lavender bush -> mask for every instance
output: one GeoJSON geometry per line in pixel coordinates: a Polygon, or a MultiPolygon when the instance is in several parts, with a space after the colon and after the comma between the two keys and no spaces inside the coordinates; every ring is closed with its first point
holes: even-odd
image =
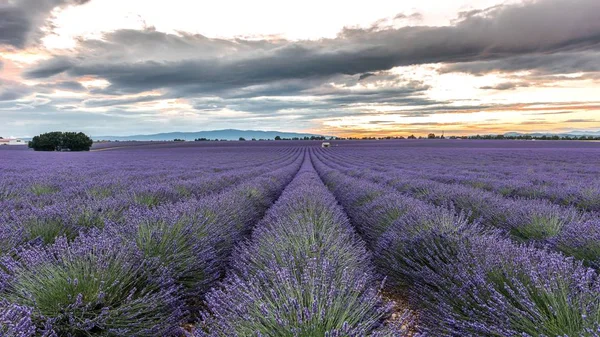
{"type": "Polygon", "coordinates": [[[162,273],[154,272],[159,269],[149,260],[144,259],[141,252],[132,244],[117,237],[95,233],[80,236],[70,244],[64,237],[58,238],[54,244],[46,247],[34,247],[21,251],[15,259],[4,259],[1,270],[5,270],[1,290],[3,298],[15,305],[34,308],[29,314],[39,330],[48,323],[59,336],[105,335],[120,336],[168,336],[178,333],[184,314],[177,287],[165,269],[162,273]]]}
{"type": "Polygon", "coordinates": [[[42,157],[27,158],[31,153],[27,151],[15,153],[10,152],[9,160],[17,163],[25,159],[22,170],[16,171],[10,166],[4,169],[0,181],[0,191],[6,191],[0,201],[0,254],[26,243],[34,241],[48,244],[61,234],[71,239],[92,228],[102,228],[106,222],[123,224],[126,211],[131,208],[150,208],[180,202],[198,200],[226,191],[262,176],[266,179],[273,179],[273,173],[281,169],[291,170],[299,165],[301,151],[295,147],[280,151],[268,151],[252,149],[246,154],[235,152],[241,162],[232,163],[230,159],[211,154],[217,161],[209,167],[204,163],[198,163],[196,157],[190,157],[191,149],[179,154],[189,156],[182,162],[174,159],[177,154],[175,150],[153,152],[153,158],[149,160],[145,152],[130,151],[122,153],[110,153],[109,158],[99,157],[93,153],[76,156],[58,153],[42,157]],[[63,154],[76,161],[72,164],[60,159],[63,154]],[[37,170],[37,166],[51,168],[46,170],[37,170]],[[150,165],[148,170],[138,165],[150,165]],[[78,171],[74,172],[72,167],[77,167],[78,171]],[[88,173],[80,174],[79,169],[88,173]],[[197,168],[192,165],[203,164],[197,168]]]}
{"type": "Polygon", "coordinates": [[[9,303],[3,300],[0,304],[0,336],[15,337],[57,337],[56,334],[48,323],[41,329],[35,325],[32,319],[33,309],[26,307],[9,303]]]}
{"type": "Polygon", "coordinates": [[[193,314],[197,311],[204,294],[222,275],[231,251],[236,242],[241,241],[248,232],[280,194],[299,168],[301,157],[298,157],[294,164],[244,183],[225,193],[207,198],[157,206],[151,209],[145,208],[131,208],[123,223],[113,223],[106,230],[110,233],[135,242],[145,258],[157,261],[158,265],[166,267],[179,285],[183,287],[183,296],[193,314]]]}
{"type": "Polygon", "coordinates": [[[597,269],[600,269],[600,218],[583,222],[575,222],[568,224],[563,232],[552,242],[556,249],[563,252],[568,255],[584,261],[584,263],[597,269]]]}
{"type": "Polygon", "coordinates": [[[402,329],[393,330],[382,326],[382,321],[388,314],[389,307],[383,304],[375,286],[377,282],[370,266],[370,257],[361,241],[355,236],[345,216],[319,179],[308,159],[300,172],[255,231],[250,241],[240,245],[234,254],[231,273],[221,287],[215,289],[207,297],[208,310],[204,315],[205,319],[204,326],[198,327],[197,336],[326,336],[403,335],[402,329]]]}
{"type": "MultiPolygon", "coordinates": [[[[392,188],[406,195],[438,206],[456,210],[462,212],[473,223],[480,223],[488,229],[501,229],[511,235],[518,242],[534,242],[540,246],[547,245],[555,247],[552,243],[556,237],[560,235],[567,223],[581,223],[598,216],[593,213],[583,213],[573,208],[553,204],[546,200],[507,199],[489,192],[470,187],[458,185],[449,185],[431,180],[418,178],[412,179],[415,175],[404,170],[384,168],[375,171],[368,169],[358,169],[350,164],[342,162],[327,162],[324,154],[318,152],[315,156],[324,163],[326,168],[364,181],[376,182],[376,185],[392,188]]],[[[372,198],[377,192],[373,192],[366,198],[372,198]]],[[[565,253],[569,253],[569,249],[560,249],[565,253]]],[[[354,207],[361,204],[354,204],[349,207],[354,207]]]]}
{"type": "Polygon", "coordinates": [[[421,271],[422,279],[413,289],[413,297],[418,298],[424,309],[423,323],[432,334],[443,336],[463,335],[468,336],[597,336],[600,330],[600,300],[598,296],[600,284],[596,273],[561,255],[527,246],[516,246],[512,243],[494,236],[474,236],[465,241],[448,259],[438,258],[428,260],[421,271]]]}
{"type": "Polygon", "coordinates": [[[597,273],[562,255],[531,246],[520,246],[503,237],[500,233],[487,231],[448,210],[431,206],[427,212],[407,212],[405,200],[387,187],[368,183],[339,173],[317,160],[317,169],[341,203],[349,209],[352,221],[365,233],[363,237],[371,239],[376,263],[381,271],[392,279],[393,283],[408,288],[411,303],[420,308],[422,328],[434,336],[596,336],[599,330],[600,314],[600,299],[597,295],[600,285],[597,273]],[[369,211],[369,203],[388,207],[401,206],[397,213],[380,209],[375,212],[369,211]],[[386,227],[383,234],[373,235],[368,232],[379,221],[386,227]],[[391,221],[389,214],[394,214],[395,220],[391,221]],[[369,198],[368,204],[360,201],[369,198]],[[379,197],[387,201],[378,202],[379,197]]]}

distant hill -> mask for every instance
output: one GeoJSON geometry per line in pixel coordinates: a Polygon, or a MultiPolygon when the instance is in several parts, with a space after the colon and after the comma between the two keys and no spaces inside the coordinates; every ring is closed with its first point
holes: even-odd
{"type": "Polygon", "coordinates": [[[515,137],[528,135],[534,137],[548,136],[552,136],[557,135],[561,137],[570,136],[570,137],[579,136],[593,136],[595,137],[600,136],[600,130],[598,131],[573,131],[562,133],[539,133],[541,132],[535,133],[525,133],[513,132],[505,133],[504,136],[511,137],[515,137]]]}
{"type": "Polygon", "coordinates": [[[248,130],[226,129],[224,130],[219,130],[192,132],[176,132],[162,133],[143,135],[119,136],[92,136],[92,139],[96,141],[104,140],[119,141],[164,141],[178,139],[182,139],[190,141],[201,138],[206,138],[211,140],[216,139],[237,140],[242,137],[249,141],[253,138],[257,139],[273,139],[277,136],[284,138],[320,136],[322,135],[314,134],[272,131],[248,130]]]}

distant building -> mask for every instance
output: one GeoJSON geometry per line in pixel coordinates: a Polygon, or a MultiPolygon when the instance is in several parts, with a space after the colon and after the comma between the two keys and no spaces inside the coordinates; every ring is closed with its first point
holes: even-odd
{"type": "Polygon", "coordinates": [[[332,145],[328,142],[324,142],[321,144],[322,148],[328,148],[332,145]]]}
{"type": "Polygon", "coordinates": [[[0,145],[27,145],[28,143],[29,142],[20,139],[16,139],[0,139],[0,145]]]}

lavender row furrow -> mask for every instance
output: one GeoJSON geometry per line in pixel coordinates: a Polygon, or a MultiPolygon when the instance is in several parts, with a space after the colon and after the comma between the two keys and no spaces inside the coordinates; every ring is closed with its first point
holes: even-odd
{"type": "Polygon", "coordinates": [[[478,222],[489,228],[497,228],[503,230],[518,242],[530,242],[540,246],[547,246],[583,261],[594,268],[600,268],[600,216],[596,213],[581,212],[571,207],[559,206],[543,200],[508,199],[483,190],[461,185],[450,185],[426,179],[415,179],[412,174],[403,173],[392,168],[383,173],[356,169],[329,161],[321,153],[317,156],[330,167],[357,178],[374,182],[393,188],[401,193],[438,206],[451,208],[463,213],[472,222],[478,222]]]}
{"type": "Polygon", "coordinates": [[[198,326],[195,336],[401,336],[405,334],[402,321],[395,326],[383,326],[383,321],[389,314],[390,307],[383,302],[378,293],[378,281],[371,266],[371,259],[363,243],[354,233],[344,213],[318,177],[307,157],[299,173],[254,231],[251,240],[239,245],[233,256],[231,269],[226,280],[208,295],[204,323],[198,326]]]}
{"type": "MultiPolygon", "coordinates": [[[[255,170],[266,172],[265,168],[283,166],[297,156],[298,148],[282,154],[273,153],[268,161],[250,157],[237,159],[246,164],[236,168],[229,168],[221,165],[207,170],[197,167],[197,159],[179,160],[173,153],[171,157],[151,159],[145,158],[136,164],[127,163],[127,159],[135,162],[138,158],[122,154],[118,157],[99,159],[98,155],[89,157],[77,158],[79,162],[69,165],[64,164],[59,156],[47,158],[39,163],[29,163],[18,171],[11,171],[10,167],[0,166],[3,170],[3,174],[0,178],[0,209],[7,211],[11,205],[22,207],[29,205],[40,206],[50,205],[56,202],[75,198],[92,199],[102,198],[108,195],[127,197],[133,199],[142,199],[145,193],[150,194],[154,191],[159,191],[173,199],[200,196],[210,190],[213,185],[218,185],[219,181],[235,178],[243,172],[247,174],[255,170]],[[72,170],[76,164],[77,171],[72,170]]],[[[215,158],[205,157],[210,162],[215,158]]]]}
{"type": "Polygon", "coordinates": [[[180,336],[184,334],[183,326],[196,317],[206,291],[224,274],[234,246],[246,236],[295,175],[303,160],[303,155],[297,155],[293,163],[243,183],[231,190],[206,198],[190,200],[148,209],[136,208],[128,210],[122,223],[107,223],[102,230],[94,228],[72,240],[60,235],[51,245],[28,245],[0,258],[0,311],[9,312],[0,317],[7,334],[24,327],[21,336],[180,336]]]}
{"type": "Polygon", "coordinates": [[[483,189],[512,198],[546,199],[556,204],[573,206],[585,211],[600,211],[600,165],[589,161],[594,157],[588,148],[562,150],[558,148],[553,148],[543,151],[539,149],[513,148],[482,149],[472,148],[465,149],[451,148],[441,151],[437,148],[408,148],[396,149],[377,146],[377,151],[361,151],[361,149],[351,148],[329,154],[329,159],[340,163],[344,162],[354,166],[358,163],[365,162],[364,168],[386,172],[390,167],[419,179],[429,179],[445,183],[458,183],[483,189]]]}
{"type": "Polygon", "coordinates": [[[423,331],[434,336],[521,336],[538,337],[545,336],[594,337],[600,335],[600,280],[596,272],[565,256],[529,245],[517,244],[494,231],[486,228],[449,209],[411,198],[383,185],[348,176],[326,165],[315,156],[314,163],[318,173],[348,213],[351,221],[372,250],[377,267],[383,274],[387,275],[397,291],[405,291],[411,304],[420,310],[420,325],[423,331]]]}
{"type": "Polygon", "coordinates": [[[261,166],[254,169],[223,173],[217,173],[187,182],[186,191],[180,189],[186,182],[175,179],[166,180],[163,184],[152,181],[140,181],[132,180],[130,187],[122,187],[116,188],[114,182],[107,184],[105,189],[100,188],[97,180],[92,186],[84,186],[85,195],[73,193],[71,189],[63,188],[59,192],[52,194],[52,204],[43,206],[31,204],[13,203],[1,209],[0,218],[0,254],[8,252],[19,245],[34,240],[47,244],[53,242],[56,237],[63,236],[72,239],[78,235],[93,228],[103,228],[107,222],[120,224],[127,223],[130,212],[143,212],[150,208],[168,208],[180,202],[193,202],[237,186],[247,179],[270,173],[278,167],[286,167],[298,160],[298,151],[295,156],[287,158],[283,161],[277,160],[275,164],[261,166]]]}

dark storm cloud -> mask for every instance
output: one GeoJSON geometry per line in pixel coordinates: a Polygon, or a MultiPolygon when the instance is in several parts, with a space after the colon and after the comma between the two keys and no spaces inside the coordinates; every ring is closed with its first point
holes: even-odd
{"type": "Polygon", "coordinates": [[[459,63],[445,65],[441,70],[442,73],[457,72],[462,72],[476,75],[480,75],[492,72],[502,72],[533,71],[536,75],[555,74],[566,74],[580,72],[600,72],[600,61],[599,63],[600,53],[598,50],[588,50],[580,52],[576,51],[570,52],[562,52],[554,54],[539,54],[523,55],[494,60],[488,60],[459,63]]]}
{"type": "Polygon", "coordinates": [[[88,2],[88,0],[5,0],[0,3],[0,45],[6,45],[18,48],[25,48],[29,43],[36,42],[42,35],[41,28],[47,25],[47,19],[50,18],[52,10],[58,7],[65,7],[71,5],[79,5],[88,2]]]}
{"type": "Polygon", "coordinates": [[[38,85],[35,88],[43,92],[46,91],[50,91],[59,90],[73,92],[84,92],[88,90],[82,85],[78,82],[74,81],[60,81],[53,83],[46,83],[38,85]]]}
{"type": "Polygon", "coordinates": [[[372,76],[376,76],[376,74],[372,73],[365,73],[360,75],[358,81],[361,81],[367,78],[372,76]]]}
{"type": "Polygon", "coordinates": [[[28,86],[22,84],[18,82],[7,80],[0,79],[0,101],[13,101],[19,99],[32,93],[32,89],[28,86]]]}
{"type": "MultiPolygon", "coordinates": [[[[351,111],[344,109],[351,105],[346,102],[354,102],[361,104],[366,104],[358,95],[354,97],[333,97],[316,100],[283,100],[267,98],[258,99],[222,100],[201,100],[194,104],[194,108],[199,111],[214,111],[227,108],[231,110],[248,112],[255,116],[265,117],[280,112],[285,111],[294,114],[306,114],[313,118],[323,118],[327,116],[331,116],[332,110],[336,115],[338,110],[345,116],[351,115],[351,111]]],[[[426,101],[421,99],[402,99],[396,98],[393,103],[388,104],[401,105],[426,104],[426,101]]]]}
{"type": "Polygon", "coordinates": [[[120,99],[93,99],[85,100],[84,103],[86,107],[103,107],[123,105],[127,105],[146,102],[151,102],[167,98],[169,97],[154,95],[147,95],[149,96],[144,96],[132,98],[120,99]]]}
{"type": "Polygon", "coordinates": [[[335,105],[341,107],[345,107],[357,104],[379,104],[399,106],[428,106],[441,103],[441,102],[436,101],[410,94],[410,91],[396,90],[383,90],[380,92],[361,92],[353,94],[344,94],[330,95],[325,98],[325,102],[330,105],[335,105]]]}
{"type": "Polygon", "coordinates": [[[406,20],[419,21],[423,20],[423,15],[420,13],[416,13],[408,14],[400,13],[395,16],[394,15],[394,20],[406,20]]]}
{"type": "Polygon", "coordinates": [[[492,86],[486,86],[480,87],[480,89],[489,90],[513,90],[520,87],[526,87],[530,85],[526,83],[510,82],[503,82],[505,83],[500,83],[496,85],[492,86]]]}
{"type": "MultiPolygon", "coordinates": [[[[51,83],[46,83],[30,86],[14,81],[0,79],[0,101],[15,101],[30,95],[46,99],[49,103],[50,101],[54,104],[61,104],[61,98],[47,98],[44,94],[52,93],[57,90],[73,92],[85,92],[87,89],[79,83],[74,81],[63,81],[51,83]]],[[[14,103],[14,102],[10,104],[22,104],[22,102],[14,103]]]]}
{"type": "Polygon", "coordinates": [[[195,100],[193,105],[196,110],[203,111],[212,111],[226,108],[232,110],[249,112],[256,116],[261,116],[265,117],[278,111],[287,110],[293,113],[305,113],[312,118],[316,117],[323,118],[339,112],[348,115],[352,113],[346,109],[353,106],[376,105],[415,106],[428,106],[444,103],[425,98],[422,94],[429,87],[410,82],[403,87],[373,90],[360,89],[344,90],[329,88],[322,88],[311,92],[310,97],[301,100],[275,96],[250,98],[246,97],[238,98],[207,98],[195,100]]]}
{"type": "Polygon", "coordinates": [[[34,78],[48,78],[66,71],[70,69],[73,65],[73,61],[69,58],[63,56],[59,56],[44,62],[38,67],[34,69],[28,70],[26,73],[27,77],[34,78]]]}
{"type": "Polygon", "coordinates": [[[74,81],[64,81],[62,82],[58,82],[53,85],[56,89],[74,92],[80,92],[87,91],[87,89],[82,85],[78,82],[74,81]]]}
{"type": "Polygon", "coordinates": [[[175,36],[154,31],[120,31],[106,35],[103,40],[86,41],[80,46],[79,53],[68,60],[62,59],[44,62],[26,73],[31,78],[42,78],[65,72],[72,76],[95,76],[107,79],[112,85],[107,89],[119,93],[133,93],[167,87],[181,87],[189,92],[203,93],[234,89],[291,79],[324,79],[339,75],[356,75],[385,70],[398,66],[438,62],[465,64],[475,66],[477,62],[487,71],[492,68],[485,61],[499,62],[495,67],[500,68],[503,59],[521,57],[521,67],[534,67],[538,55],[555,55],[555,67],[560,68],[563,62],[570,63],[563,56],[576,52],[586,61],[584,67],[596,69],[599,65],[590,58],[588,52],[600,50],[600,0],[547,0],[517,5],[496,6],[490,10],[467,13],[454,26],[440,27],[408,27],[397,29],[345,29],[334,39],[295,42],[278,40],[274,41],[216,40],[196,35],[175,36]]]}
{"type": "MultiPolygon", "coordinates": [[[[321,79],[308,79],[304,80],[294,79],[288,80],[278,81],[230,90],[221,91],[219,94],[220,97],[233,99],[240,98],[248,98],[266,96],[292,96],[302,94],[306,94],[322,85],[323,83],[321,79]]],[[[189,93],[183,88],[178,89],[178,93],[187,94],[187,93],[192,94],[195,92],[195,88],[191,87],[189,93]]]]}
{"type": "Polygon", "coordinates": [[[24,47],[27,36],[32,29],[30,21],[26,14],[26,11],[20,8],[4,4],[0,4],[0,44],[5,45],[9,45],[17,47],[24,47]]]}

